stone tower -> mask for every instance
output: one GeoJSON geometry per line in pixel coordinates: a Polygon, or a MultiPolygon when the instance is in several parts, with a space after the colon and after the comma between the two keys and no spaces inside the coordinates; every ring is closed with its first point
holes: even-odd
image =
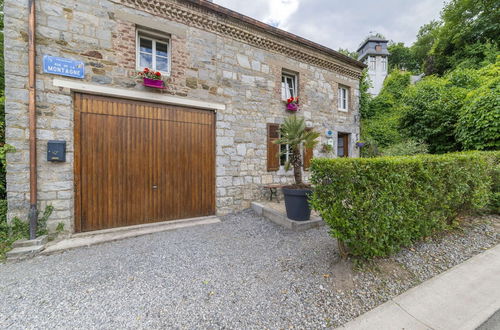
{"type": "Polygon", "coordinates": [[[375,36],[370,36],[362,43],[357,51],[358,53],[358,60],[364,62],[368,67],[368,72],[372,87],[367,91],[374,96],[378,95],[383,85],[383,83],[388,73],[388,57],[390,54],[387,48],[388,40],[375,36]]]}

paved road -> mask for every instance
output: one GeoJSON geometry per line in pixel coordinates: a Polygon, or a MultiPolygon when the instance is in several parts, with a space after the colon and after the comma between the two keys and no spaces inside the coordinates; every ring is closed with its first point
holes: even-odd
{"type": "Polygon", "coordinates": [[[486,321],[480,326],[476,329],[479,330],[500,330],[500,310],[499,310],[494,314],[486,321]]]}

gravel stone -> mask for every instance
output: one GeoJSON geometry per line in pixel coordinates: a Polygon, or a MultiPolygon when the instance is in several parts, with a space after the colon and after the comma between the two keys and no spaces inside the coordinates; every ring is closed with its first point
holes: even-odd
{"type": "Polygon", "coordinates": [[[248,210],[221,218],[221,223],[160,233],[68,251],[55,255],[38,257],[20,262],[0,265],[0,328],[26,329],[37,328],[101,328],[105,329],[126,328],[241,328],[249,329],[274,328],[322,328],[338,326],[417,284],[499,243],[500,216],[488,216],[477,219],[462,228],[416,244],[392,257],[362,264],[339,260],[335,240],[330,237],[326,227],[298,233],[288,231],[269,222],[248,210]]]}

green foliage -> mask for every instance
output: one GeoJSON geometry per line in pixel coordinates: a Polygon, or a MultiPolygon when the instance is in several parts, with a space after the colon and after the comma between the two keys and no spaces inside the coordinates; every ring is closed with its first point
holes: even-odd
{"type": "Polygon", "coordinates": [[[420,64],[415,57],[410,47],[406,47],[403,42],[396,43],[391,41],[388,45],[388,50],[390,54],[389,61],[389,70],[405,70],[410,71],[415,73],[419,73],[420,69],[420,64]]]}
{"type": "Polygon", "coordinates": [[[360,114],[362,118],[369,117],[371,116],[370,111],[371,94],[368,93],[368,89],[370,88],[371,84],[371,82],[367,73],[367,69],[363,70],[362,75],[360,81],[359,92],[360,90],[359,104],[359,108],[360,114]]]}
{"type": "Polygon", "coordinates": [[[355,51],[351,51],[348,49],[339,48],[338,51],[340,53],[357,60],[358,58],[358,53],[355,51]]]}
{"type": "Polygon", "coordinates": [[[353,158],[331,159],[314,159],[312,163],[312,182],[315,188],[311,201],[312,208],[318,211],[329,226],[331,235],[347,245],[351,254],[365,258],[389,255],[417,240],[448,228],[453,225],[457,216],[466,213],[484,210],[490,201],[492,193],[492,172],[499,167],[500,152],[470,152],[442,155],[421,155],[408,157],[353,158]]]}
{"type": "Polygon", "coordinates": [[[296,185],[302,185],[302,164],[301,147],[310,148],[314,148],[318,142],[319,133],[312,130],[307,130],[304,118],[300,118],[294,115],[293,115],[286,118],[284,122],[280,127],[280,138],[274,141],[275,144],[284,144],[289,146],[291,153],[289,160],[285,165],[285,169],[288,170],[292,166],[294,170],[295,181],[296,185]]]}
{"type": "MultiPolygon", "coordinates": [[[[29,238],[29,221],[23,221],[15,216],[9,224],[7,221],[7,200],[0,200],[0,261],[5,258],[5,253],[10,250],[13,243],[17,240],[29,238]]],[[[47,230],[46,223],[53,211],[53,207],[49,204],[45,209],[41,217],[38,218],[37,223],[37,236],[39,236],[47,234],[47,230]]]]}
{"type": "Polygon", "coordinates": [[[6,154],[9,152],[13,151],[15,149],[11,145],[5,144],[1,146],[0,147],[0,200],[6,199],[6,154]]]}
{"type": "Polygon", "coordinates": [[[450,83],[448,79],[431,76],[425,78],[414,86],[410,86],[406,91],[402,99],[403,105],[403,114],[401,118],[401,127],[405,129],[407,135],[410,137],[428,144],[430,153],[443,153],[461,150],[460,144],[455,137],[455,130],[458,120],[459,110],[463,105],[467,90],[463,88],[454,86],[450,83]]]}
{"type": "Polygon", "coordinates": [[[410,84],[410,73],[396,70],[387,76],[380,94],[371,100],[367,111],[362,116],[362,139],[368,141],[371,146],[382,147],[386,147],[391,144],[401,142],[403,138],[399,128],[399,124],[401,113],[400,101],[402,93],[410,84]]]}
{"type": "Polygon", "coordinates": [[[489,65],[478,72],[480,83],[480,87],[469,92],[465,101],[465,105],[460,112],[459,124],[457,128],[457,138],[463,145],[465,149],[488,150],[495,150],[500,149],[500,61],[495,64],[489,65]]]}
{"type": "Polygon", "coordinates": [[[64,227],[65,227],[64,223],[60,222],[59,222],[56,228],[56,233],[59,234],[63,232],[64,231],[64,227]]]}
{"type": "Polygon", "coordinates": [[[406,139],[398,143],[393,144],[382,150],[381,153],[384,156],[410,156],[420,154],[424,154],[428,153],[428,146],[424,143],[411,139],[406,139]]]}
{"type": "Polygon", "coordinates": [[[412,53],[416,62],[419,63],[420,68],[422,71],[423,66],[427,59],[428,55],[434,44],[438,34],[442,22],[434,20],[429,23],[422,26],[417,34],[417,39],[411,47],[412,53]]]}
{"type": "Polygon", "coordinates": [[[38,217],[37,226],[37,231],[36,236],[40,236],[48,234],[47,225],[47,221],[54,209],[52,205],[47,205],[45,208],[43,213],[41,217],[38,217]]]}
{"type": "Polygon", "coordinates": [[[452,0],[445,5],[441,17],[442,24],[439,29],[432,47],[428,54],[426,74],[442,74],[457,67],[462,67],[477,68],[481,66],[483,61],[493,52],[498,52],[499,48],[500,22],[500,2],[497,0],[452,0]]]}
{"type": "Polygon", "coordinates": [[[380,94],[387,94],[391,96],[394,101],[402,97],[404,91],[410,84],[411,73],[403,71],[398,71],[396,70],[386,77],[380,94]]]}

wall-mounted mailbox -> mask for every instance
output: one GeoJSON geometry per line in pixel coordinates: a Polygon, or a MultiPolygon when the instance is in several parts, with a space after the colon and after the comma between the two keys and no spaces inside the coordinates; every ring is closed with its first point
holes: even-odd
{"type": "Polygon", "coordinates": [[[66,160],[66,141],[58,141],[50,140],[52,141],[48,141],[47,150],[47,161],[56,162],[65,162],[66,160]]]}

